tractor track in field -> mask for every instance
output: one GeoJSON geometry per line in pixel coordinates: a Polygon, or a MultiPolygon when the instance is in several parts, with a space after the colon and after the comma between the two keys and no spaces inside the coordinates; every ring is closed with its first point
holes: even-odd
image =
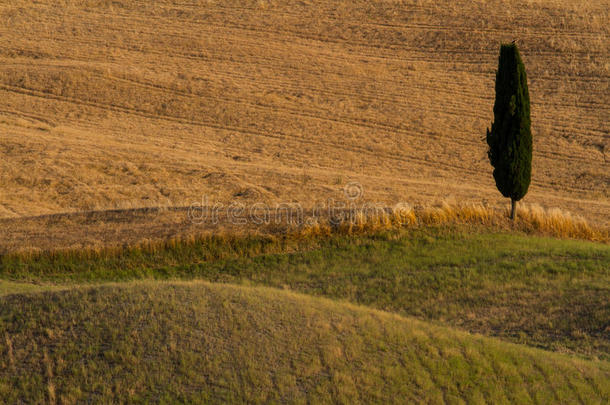
{"type": "MultiPolygon", "coordinates": [[[[439,140],[445,140],[444,135],[438,134],[407,131],[400,128],[386,124],[341,118],[333,118],[321,117],[314,114],[301,112],[295,110],[283,109],[284,112],[301,117],[328,121],[344,125],[352,125],[392,133],[399,133],[406,136],[418,139],[423,135],[427,137],[439,140]]],[[[144,114],[148,118],[152,118],[169,120],[173,119],[182,122],[207,126],[213,126],[217,129],[224,129],[253,135],[254,131],[246,132],[242,128],[234,127],[225,127],[216,123],[195,121],[185,117],[179,117],[167,115],[157,115],[145,110],[139,110],[118,105],[106,104],[96,102],[84,101],[77,99],[64,98],[46,93],[58,99],[75,103],[81,102],[93,107],[114,110],[118,109],[126,113],[144,114]]],[[[112,80],[119,80],[187,97],[194,97],[184,92],[180,92],[158,85],[152,85],[139,82],[134,80],[117,78],[113,77],[112,80]]],[[[571,156],[552,151],[542,150],[537,150],[537,155],[552,159],[556,157],[573,161],[588,161],[588,159],[571,156]]],[[[279,113],[265,105],[228,99],[221,99],[222,101],[245,105],[274,113],[279,113]]],[[[341,143],[317,143],[324,145],[360,153],[372,153],[364,148],[349,148],[341,143]]],[[[393,155],[383,154],[378,156],[393,159],[407,159],[416,160],[425,165],[432,164],[403,155],[393,155]]],[[[451,143],[463,146],[477,146],[480,142],[468,141],[460,141],[456,139],[449,139],[451,143]]],[[[300,142],[307,142],[316,145],[315,141],[299,139],[300,142]]],[[[255,133],[260,136],[272,136],[259,132],[255,133]]],[[[284,134],[279,135],[280,139],[291,136],[284,134]]],[[[467,167],[456,167],[464,171],[467,167]]],[[[450,170],[453,167],[445,165],[450,170]]],[[[471,171],[472,175],[476,171],[471,171]]]]}
{"type": "MultiPolygon", "coordinates": [[[[245,105],[257,109],[277,114],[281,112],[300,117],[331,122],[343,125],[349,125],[383,131],[390,133],[398,133],[411,138],[420,139],[422,135],[434,139],[446,141],[467,147],[480,145],[478,141],[460,140],[455,138],[447,139],[442,134],[426,133],[412,131],[408,131],[396,126],[368,120],[345,117],[327,117],[316,115],[314,112],[267,105],[259,103],[235,100],[235,99],[213,96],[213,99],[219,100],[228,103],[245,105]]],[[[123,82],[189,98],[200,98],[195,94],[184,92],[155,84],[139,82],[140,81],[112,76],[102,78],[123,82]]],[[[572,161],[588,161],[590,158],[566,155],[553,151],[537,149],[537,154],[551,158],[558,157],[572,161]]],[[[571,132],[579,129],[569,127],[561,128],[561,123],[555,123],[555,130],[566,130],[571,132]]],[[[443,112],[458,115],[462,115],[458,109],[443,112]]],[[[187,117],[180,117],[163,115],[163,117],[173,117],[179,119],[190,119],[187,117]]],[[[144,113],[153,114],[147,111],[131,109],[140,113],[144,113]]],[[[342,93],[345,95],[356,97],[356,93],[342,93]]],[[[110,105],[110,107],[119,108],[127,108],[117,105],[110,105]]],[[[441,109],[433,109],[434,112],[441,113],[441,109]]],[[[96,103],[98,107],[103,108],[103,104],[96,103]]],[[[283,87],[279,85],[275,88],[279,90],[283,87]]],[[[392,102],[400,102],[400,100],[392,100],[392,102]]],[[[329,91],[328,94],[338,94],[329,91]]],[[[302,89],[295,86],[296,90],[302,89]]],[[[475,118],[484,118],[478,116],[475,118]]],[[[36,91],[41,90],[29,89],[36,91]]]]}
{"type": "Polygon", "coordinates": [[[354,145],[350,146],[340,143],[323,142],[285,134],[269,134],[232,126],[226,126],[212,122],[198,121],[173,116],[154,114],[147,111],[124,107],[119,105],[90,102],[68,97],[59,96],[34,90],[25,89],[1,84],[0,89],[7,91],[50,100],[57,100],[83,106],[90,107],[116,112],[135,115],[146,118],[170,121],[222,130],[231,131],[253,136],[261,136],[281,140],[287,140],[314,145],[327,146],[341,150],[372,155],[381,158],[398,161],[414,163],[434,167],[441,166],[452,170],[457,168],[464,172],[472,174],[477,174],[478,172],[466,166],[460,166],[439,162],[429,162],[415,158],[395,154],[381,153],[369,150],[364,147],[359,147],[354,145]]]}
{"type": "MultiPolygon", "coordinates": [[[[546,38],[551,37],[560,37],[597,39],[601,36],[610,36],[610,31],[584,32],[566,31],[562,29],[542,29],[534,24],[529,25],[527,29],[515,29],[511,24],[501,28],[473,27],[431,24],[421,22],[405,23],[391,23],[380,21],[368,21],[356,20],[325,14],[325,18],[318,15],[308,16],[316,19],[316,23],[328,26],[336,26],[338,25],[360,27],[364,26],[395,30],[405,30],[447,32],[456,32],[461,33],[468,32],[494,34],[505,34],[510,29],[512,34],[517,35],[521,38],[526,37],[546,38]]],[[[293,12],[276,10],[269,12],[258,9],[243,7],[232,7],[224,5],[216,4],[205,9],[209,12],[204,16],[211,17],[209,13],[215,6],[216,10],[230,11],[221,15],[226,19],[218,22],[227,23],[234,19],[234,11],[248,11],[256,13],[260,20],[265,20],[271,16],[275,17],[280,16],[293,18],[299,22],[303,22],[303,15],[293,12]]],[[[136,18],[133,14],[109,13],[93,13],[85,11],[83,12],[96,16],[103,15],[109,18],[118,18],[129,19],[138,18],[142,21],[149,21],[153,19],[173,21],[171,17],[148,16],[136,18]]],[[[184,22],[198,27],[202,25],[196,18],[184,22]]],[[[183,4],[183,8],[197,9],[192,5],[183,4]]],[[[433,13],[421,15],[420,18],[429,17],[433,13]]],[[[416,10],[426,9],[417,6],[416,10]]],[[[404,12],[408,13],[410,9],[405,9],[404,12]]],[[[213,16],[218,17],[220,12],[213,16]]]]}

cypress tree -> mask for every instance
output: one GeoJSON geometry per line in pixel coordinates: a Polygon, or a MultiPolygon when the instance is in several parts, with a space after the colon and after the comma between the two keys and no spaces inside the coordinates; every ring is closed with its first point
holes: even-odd
{"type": "Polygon", "coordinates": [[[527,193],[531,178],[532,142],[530,112],[530,103],[525,68],[520,56],[517,46],[514,42],[510,44],[501,44],[495,87],[496,95],[494,107],[494,120],[490,131],[488,128],[486,139],[489,146],[488,156],[491,164],[494,168],[493,173],[497,188],[503,196],[511,199],[511,220],[515,218],[516,205],[527,193]]]}

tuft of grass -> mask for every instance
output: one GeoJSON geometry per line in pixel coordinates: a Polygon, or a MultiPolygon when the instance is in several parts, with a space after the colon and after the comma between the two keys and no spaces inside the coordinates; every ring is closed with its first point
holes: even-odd
{"type": "Polygon", "coordinates": [[[558,208],[545,209],[537,205],[525,205],[518,209],[519,222],[518,225],[527,231],[530,230],[561,238],[574,238],[608,243],[610,240],[610,231],[606,228],[600,228],[592,226],[583,217],[575,216],[570,213],[558,208]]]}
{"type": "Polygon", "coordinates": [[[130,284],[79,288],[63,291],[0,297],[0,396],[0,400],[7,403],[80,402],[191,403],[195,402],[266,403],[510,403],[601,403],[609,396],[610,367],[607,362],[589,361],[506,343],[382,312],[273,289],[221,285],[198,282],[180,283],[139,282],[130,284]]]}

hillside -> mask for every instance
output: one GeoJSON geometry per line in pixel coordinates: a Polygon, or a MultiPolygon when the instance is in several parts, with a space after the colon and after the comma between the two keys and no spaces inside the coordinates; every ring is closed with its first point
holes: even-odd
{"type": "Polygon", "coordinates": [[[181,401],[277,402],[394,403],[415,402],[438,403],[467,401],[473,403],[601,403],[610,396],[607,383],[610,369],[607,362],[592,362],[504,343],[385,313],[271,289],[192,283],[139,283],[0,297],[0,321],[5,334],[0,343],[0,397],[9,402],[107,402],[126,401],[142,403],[181,401]]]}
{"type": "MultiPolygon", "coordinates": [[[[527,67],[532,98],[534,145],[533,185],[525,201],[568,210],[602,224],[610,224],[608,158],[609,144],[609,10],[604,0],[576,3],[567,0],[477,1],[330,1],[235,1],[40,0],[36,2],[18,0],[0,3],[0,195],[0,217],[17,219],[33,215],[154,206],[184,206],[208,196],[213,201],[296,201],[308,206],[336,195],[349,180],[362,183],[366,198],[389,205],[399,201],[428,204],[447,198],[463,201],[487,201],[493,205],[504,203],[494,186],[483,137],[492,117],[494,76],[499,42],[517,38],[527,67]]],[[[165,225],[178,228],[185,220],[178,214],[165,225]]],[[[127,217],[139,226],[140,216],[127,217]]],[[[145,218],[143,223],[154,223],[157,218],[145,218]]]]}
{"type": "Polygon", "coordinates": [[[125,249],[85,250],[0,256],[0,294],[67,288],[84,284],[152,279],[167,280],[205,280],[213,282],[265,286],[346,301],[427,321],[435,322],[467,331],[501,338],[506,341],[594,358],[610,360],[610,306],[610,246],[602,244],[485,232],[443,226],[424,229],[360,235],[336,235],[325,238],[301,238],[217,236],[166,242],[125,249]]]}

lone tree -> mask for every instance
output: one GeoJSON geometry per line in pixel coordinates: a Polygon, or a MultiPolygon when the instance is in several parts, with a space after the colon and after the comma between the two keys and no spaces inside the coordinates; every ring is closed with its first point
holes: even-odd
{"type": "Polygon", "coordinates": [[[503,196],[511,199],[511,211],[510,218],[514,220],[517,201],[521,200],[526,194],[531,180],[532,138],[530,126],[530,103],[525,68],[520,56],[517,45],[514,43],[501,45],[495,88],[496,94],[494,109],[494,120],[490,131],[488,128],[486,139],[489,146],[488,156],[491,164],[494,168],[493,175],[498,189],[503,196]]]}

